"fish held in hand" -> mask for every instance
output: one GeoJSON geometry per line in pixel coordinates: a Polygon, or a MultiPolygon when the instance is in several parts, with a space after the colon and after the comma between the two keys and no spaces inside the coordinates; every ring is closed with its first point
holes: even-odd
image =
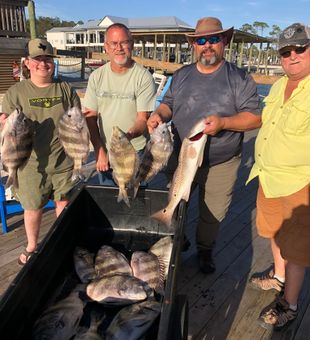
{"type": "Polygon", "coordinates": [[[14,188],[18,188],[17,170],[24,167],[29,159],[32,151],[33,145],[34,127],[34,123],[28,118],[25,115],[20,109],[16,109],[9,115],[1,132],[1,160],[4,168],[8,173],[8,178],[6,184],[6,189],[12,185],[14,188]]]}
{"type": "Polygon", "coordinates": [[[109,157],[110,166],[113,170],[112,174],[115,181],[119,187],[119,193],[117,201],[119,202],[124,201],[130,208],[130,204],[127,191],[127,188],[131,186],[136,172],[139,164],[138,156],[132,144],[131,144],[124,131],[123,131],[118,127],[114,125],[110,144],[109,157]]]}
{"type": "Polygon", "coordinates": [[[72,181],[79,179],[85,179],[81,171],[83,162],[86,162],[89,154],[89,150],[90,136],[88,128],[85,117],[81,111],[78,107],[72,107],[67,111],[63,114],[59,121],[58,127],[58,131],[59,139],[68,157],[72,159],[74,163],[73,175],[72,176],[72,181]]]}
{"type": "Polygon", "coordinates": [[[200,167],[203,161],[205,145],[207,141],[207,135],[203,133],[205,126],[205,119],[203,119],[194,125],[188,137],[184,138],[181,148],[178,160],[178,165],[173,177],[173,178],[169,192],[169,201],[166,207],[152,215],[152,217],[169,226],[171,226],[173,214],[177,206],[182,199],[188,201],[190,195],[191,187],[193,181],[198,168],[200,167]]]}
{"type": "Polygon", "coordinates": [[[139,169],[136,175],[133,187],[134,187],[134,197],[136,196],[139,186],[142,181],[148,182],[161,170],[167,165],[170,156],[173,150],[173,143],[171,137],[170,132],[166,123],[163,123],[158,125],[158,126],[151,135],[149,140],[145,148],[139,169]]]}

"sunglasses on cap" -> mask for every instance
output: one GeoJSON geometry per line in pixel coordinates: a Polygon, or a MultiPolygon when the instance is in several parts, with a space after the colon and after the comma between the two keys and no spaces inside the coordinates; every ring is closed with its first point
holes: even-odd
{"type": "Polygon", "coordinates": [[[296,47],[289,50],[281,51],[279,51],[280,56],[283,58],[287,58],[291,56],[291,52],[293,51],[297,54],[301,54],[304,53],[309,46],[309,45],[306,46],[296,47]]]}
{"type": "Polygon", "coordinates": [[[207,41],[210,44],[216,44],[222,41],[222,37],[219,35],[215,35],[217,36],[204,37],[200,37],[195,39],[195,42],[196,44],[201,46],[206,44],[207,41]]]}

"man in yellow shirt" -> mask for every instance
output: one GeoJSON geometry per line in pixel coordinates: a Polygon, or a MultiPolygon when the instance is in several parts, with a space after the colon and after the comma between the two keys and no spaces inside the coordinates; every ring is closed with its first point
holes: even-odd
{"type": "Polygon", "coordinates": [[[258,175],[259,179],[259,187],[257,197],[257,215],[256,222],[259,235],[271,239],[271,247],[274,260],[274,265],[262,273],[255,273],[250,279],[250,285],[263,290],[275,289],[281,292],[284,288],[284,295],[277,297],[275,301],[263,309],[258,320],[264,328],[279,329],[296,318],[298,297],[304,280],[305,267],[310,266],[310,155],[310,46],[310,27],[299,23],[295,23],[285,29],[279,37],[279,53],[281,57],[281,63],[286,75],[272,86],[270,93],[266,99],[262,119],[262,126],[257,137],[255,148],[255,163],[249,177],[249,181],[258,175]]]}

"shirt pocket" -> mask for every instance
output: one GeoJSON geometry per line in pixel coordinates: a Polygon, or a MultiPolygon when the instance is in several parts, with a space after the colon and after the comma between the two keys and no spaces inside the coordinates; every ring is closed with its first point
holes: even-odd
{"type": "Polygon", "coordinates": [[[264,98],[263,102],[264,108],[263,107],[262,122],[263,124],[274,117],[274,114],[273,114],[275,107],[281,106],[279,105],[280,104],[276,105],[278,100],[280,99],[275,96],[268,96],[264,98]]]}
{"type": "Polygon", "coordinates": [[[291,104],[287,109],[287,113],[284,117],[283,122],[283,126],[284,132],[289,134],[296,135],[309,135],[310,131],[310,103],[307,107],[304,102],[296,101],[291,104]]]}

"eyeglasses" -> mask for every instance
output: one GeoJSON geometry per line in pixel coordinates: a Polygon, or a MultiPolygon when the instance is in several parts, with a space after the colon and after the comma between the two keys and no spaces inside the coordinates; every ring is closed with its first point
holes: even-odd
{"type": "Polygon", "coordinates": [[[218,35],[214,36],[206,37],[200,37],[194,40],[196,44],[201,46],[206,44],[207,41],[210,44],[216,44],[222,41],[222,37],[218,35]]]}
{"type": "Polygon", "coordinates": [[[279,53],[282,58],[287,58],[291,56],[291,52],[293,51],[297,54],[303,54],[309,46],[309,45],[306,46],[298,47],[290,49],[291,50],[286,50],[281,52],[281,50],[279,53]]]}
{"type": "Polygon", "coordinates": [[[117,41],[106,42],[106,44],[108,44],[112,49],[116,49],[119,45],[122,48],[127,48],[131,45],[132,41],[133,40],[123,40],[125,41],[115,42],[117,41]]]}

